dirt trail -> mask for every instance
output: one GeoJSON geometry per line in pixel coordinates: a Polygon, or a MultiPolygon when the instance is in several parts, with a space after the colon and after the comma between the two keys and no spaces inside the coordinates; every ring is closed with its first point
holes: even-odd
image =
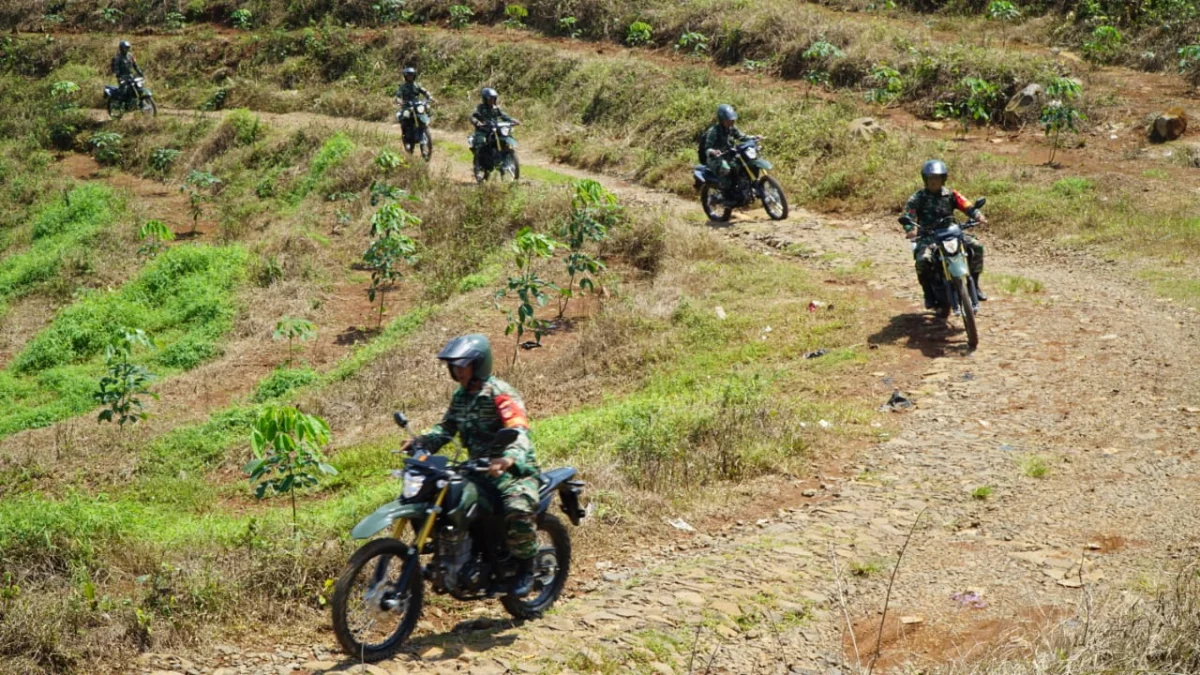
{"type": "MultiPolygon", "coordinates": [[[[786,222],[741,218],[720,231],[764,252],[805,250],[796,263],[873,293],[894,296],[893,316],[880,316],[872,344],[922,367],[876,375],[879,392],[900,389],[916,401],[916,409],[903,415],[900,432],[854,458],[797,506],[769,513],[732,514],[726,527],[681,535],[676,554],[634,556],[629,566],[605,566],[599,580],[543,620],[514,627],[495,603],[475,606],[481,617],[448,634],[424,635],[415,641],[413,653],[360,670],[373,673],[473,673],[588,671],[624,664],[638,672],[841,673],[870,658],[889,570],[910,528],[917,525],[894,586],[879,668],[940,663],[998,647],[1073,613],[1083,591],[1101,593],[1145,583],[1175,569],[1174,559],[1194,550],[1200,400],[1195,355],[1200,345],[1194,312],[1154,297],[1126,268],[1080,254],[1016,251],[982,234],[989,247],[981,347],[969,353],[962,332],[937,325],[918,307],[910,254],[891,220],[833,221],[796,209],[786,222]],[[1046,290],[1029,295],[1007,295],[995,282],[1000,274],[1037,280],[1046,290]],[[831,273],[864,260],[865,278],[831,273]],[[971,496],[980,487],[991,488],[986,500],[971,496]],[[845,629],[847,616],[855,625],[853,640],[845,629]]],[[[167,655],[145,655],[143,666],[228,674],[347,670],[330,637],[324,644],[281,645],[273,652],[214,646],[183,661],[167,655]]],[[[601,181],[629,202],[662,204],[682,218],[700,211],[696,202],[556,165],[523,148],[522,164],[601,181]]],[[[297,115],[262,116],[271,121],[317,122],[397,133],[395,125],[297,115]]],[[[465,177],[467,168],[435,150],[435,164],[465,177]]]]}

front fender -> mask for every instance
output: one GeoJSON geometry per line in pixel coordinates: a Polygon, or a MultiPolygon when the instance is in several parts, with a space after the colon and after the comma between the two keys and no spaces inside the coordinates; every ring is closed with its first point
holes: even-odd
{"type": "Polygon", "coordinates": [[[141,93],[143,98],[152,98],[153,94],[152,93],[149,89],[143,89],[141,93]]]}
{"type": "Polygon", "coordinates": [[[967,264],[966,256],[961,253],[948,257],[946,261],[947,268],[952,278],[959,278],[967,275],[969,271],[968,262],[967,264]]]}
{"type": "Polygon", "coordinates": [[[516,139],[510,136],[508,137],[503,137],[503,143],[506,148],[511,150],[517,148],[518,144],[516,139]]]}
{"type": "Polygon", "coordinates": [[[418,115],[418,119],[421,124],[426,126],[430,123],[431,117],[427,114],[421,114],[423,115],[418,115]]]}
{"type": "Polygon", "coordinates": [[[773,169],[773,164],[767,160],[759,158],[750,162],[751,166],[755,167],[761,171],[764,170],[769,170],[773,169]]]}
{"type": "Polygon", "coordinates": [[[426,503],[412,504],[403,504],[396,500],[382,506],[361,521],[352,529],[351,536],[355,539],[367,539],[392,525],[396,520],[405,519],[423,519],[431,505],[426,503]]]}

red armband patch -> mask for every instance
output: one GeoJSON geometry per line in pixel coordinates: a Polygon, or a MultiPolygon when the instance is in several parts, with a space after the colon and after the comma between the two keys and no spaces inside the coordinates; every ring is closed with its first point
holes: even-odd
{"type": "Polygon", "coordinates": [[[973,207],[973,204],[966,199],[962,194],[954,190],[952,193],[956,207],[961,211],[965,212],[969,210],[973,207]]]}
{"type": "Polygon", "coordinates": [[[529,425],[526,412],[521,403],[507,394],[503,394],[495,397],[496,406],[502,422],[505,428],[521,428],[528,429],[529,425]]]}

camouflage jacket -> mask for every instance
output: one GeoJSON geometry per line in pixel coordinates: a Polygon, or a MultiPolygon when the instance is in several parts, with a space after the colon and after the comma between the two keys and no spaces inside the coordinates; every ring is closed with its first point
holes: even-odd
{"type": "Polygon", "coordinates": [[[457,388],[442,421],[422,438],[422,445],[430,452],[435,452],[458,436],[472,458],[503,456],[515,460],[510,472],[515,479],[538,475],[539,471],[533,446],[529,437],[529,426],[524,404],[518,392],[505,382],[495,377],[488,377],[478,393],[470,394],[462,387],[457,388]],[[515,428],[519,430],[519,438],[502,451],[493,447],[495,434],[503,428],[515,428]]]}
{"type": "Polygon", "coordinates": [[[403,101],[415,101],[421,98],[430,99],[432,98],[431,94],[422,86],[415,82],[404,82],[399,87],[395,96],[403,101]]]}
{"type": "MultiPolygon", "coordinates": [[[[933,230],[946,218],[952,216],[956,210],[961,211],[971,217],[975,217],[977,211],[971,202],[958,192],[943,187],[941,193],[935,195],[924,189],[918,191],[906,202],[905,213],[917,223],[918,232],[924,234],[933,230]]],[[[905,226],[905,231],[912,231],[912,226],[905,226]]]]}
{"type": "Polygon", "coordinates": [[[476,108],[471,117],[472,120],[478,122],[487,122],[498,121],[511,122],[515,120],[512,117],[503,112],[498,105],[494,106],[489,106],[481,102],[476,108]]]}
{"type": "Polygon", "coordinates": [[[747,137],[736,126],[732,126],[727,131],[724,126],[718,123],[713,125],[705,132],[703,146],[705,151],[714,149],[724,152],[730,149],[734,143],[742,140],[747,137]]]}
{"type": "Polygon", "coordinates": [[[131,54],[118,54],[113,57],[111,64],[112,71],[119,81],[131,78],[135,72],[138,76],[142,76],[142,71],[131,54]]]}

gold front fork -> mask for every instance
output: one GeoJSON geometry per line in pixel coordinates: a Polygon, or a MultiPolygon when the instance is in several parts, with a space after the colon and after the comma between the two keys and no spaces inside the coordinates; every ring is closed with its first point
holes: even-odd
{"type": "MultiPolygon", "coordinates": [[[[437,516],[441,511],[441,506],[449,487],[448,483],[438,493],[435,499],[433,506],[428,512],[423,525],[417,535],[414,545],[416,554],[419,555],[423,548],[431,533],[437,516]]],[[[396,524],[396,530],[395,535],[398,540],[402,534],[404,520],[396,524]]]]}

